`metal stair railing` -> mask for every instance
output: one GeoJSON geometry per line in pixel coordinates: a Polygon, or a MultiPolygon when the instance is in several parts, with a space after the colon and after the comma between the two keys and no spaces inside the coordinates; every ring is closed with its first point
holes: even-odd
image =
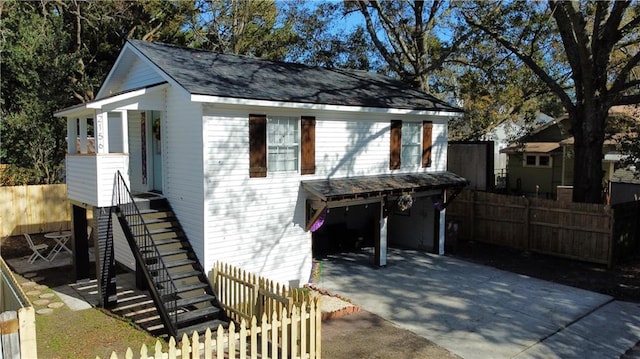
{"type": "Polygon", "coordinates": [[[117,170],[115,177],[114,190],[112,200],[112,206],[117,208],[119,218],[128,241],[137,260],[140,265],[149,284],[149,289],[156,300],[156,306],[160,315],[165,323],[169,326],[170,334],[175,336],[178,328],[177,315],[177,299],[175,295],[177,288],[152,238],[151,234],[129,189],[121,173],[117,170]],[[170,303],[172,310],[168,310],[164,303],[170,303]],[[156,282],[162,284],[156,287],[156,282]],[[156,277],[157,281],[152,278],[156,277]]]}

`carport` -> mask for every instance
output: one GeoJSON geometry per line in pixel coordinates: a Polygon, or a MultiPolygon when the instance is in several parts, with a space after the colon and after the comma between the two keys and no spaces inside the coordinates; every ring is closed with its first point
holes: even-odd
{"type": "Polygon", "coordinates": [[[387,262],[387,247],[389,243],[411,248],[430,251],[440,254],[444,253],[445,208],[468,183],[466,179],[450,172],[443,171],[429,173],[389,174],[343,178],[301,181],[306,195],[306,229],[313,232],[314,250],[333,245],[325,242],[330,239],[342,250],[351,248],[357,249],[359,245],[370,243],[374,246],[374,266],[385,266],[387,262]]]}

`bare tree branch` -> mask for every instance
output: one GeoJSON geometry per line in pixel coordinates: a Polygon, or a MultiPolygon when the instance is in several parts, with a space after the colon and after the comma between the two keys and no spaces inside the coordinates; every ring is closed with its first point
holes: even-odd
{"type": "Polygon", "coordinates": [[[503,46],[515,55],[529,67],[551,90],[555,94],[559,97],[565,108],[570,109],[575,107],[571,99],[559,84],[543,69],[534,61],[532,57],[524,54],[513,44],[502,36],[481,23],[475,21],[465,14],[464,17],[469,24],[481,30],[503,46]]]}

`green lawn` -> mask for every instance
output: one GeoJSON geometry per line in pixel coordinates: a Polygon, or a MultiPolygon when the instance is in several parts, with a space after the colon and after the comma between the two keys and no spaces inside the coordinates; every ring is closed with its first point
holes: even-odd
{"type": "MultiPolygon", "coordinates": [[[[42,359],[67,358],[98,358],[108,359],[113,351],[117,353],[119,358],[123,358],[127,348],[131,348],[137,355],[142,344],[146,344],[150,349],[155,347],[156,338],[127,321],[99,308],[94,308],[76,311],[64,306],[55,310],[50,314],[36,314],[36,332],[38,357],[42,359]]],[[[39,297],[28,296],[36,310],[45,308],[45,305],[38,305],[34,303],[39,297]]],[[[28,281],[16,274],[16,278],[20,283],[28,281]]],[[[54,293],[49,288],[42,293],[54,293]]],[[[61,301],[55,297],[50,301],[61,301]]],[[[166,349],[166,344],[161,340],[166,349]]]]}

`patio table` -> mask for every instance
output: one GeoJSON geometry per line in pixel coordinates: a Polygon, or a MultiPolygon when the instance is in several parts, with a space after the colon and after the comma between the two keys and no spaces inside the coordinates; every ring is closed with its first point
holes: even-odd
{"type": "Polygon", "coordinates": [[[47,257],[50,260],[54,259],[61,250],[64,250],[71,254],[72,252],[66,245],[71,237],[71,231],[57,231],[55,232],[51,232],[44,235],[45,238],[53,239],[56,243],[54,247],[47,257]]]}

